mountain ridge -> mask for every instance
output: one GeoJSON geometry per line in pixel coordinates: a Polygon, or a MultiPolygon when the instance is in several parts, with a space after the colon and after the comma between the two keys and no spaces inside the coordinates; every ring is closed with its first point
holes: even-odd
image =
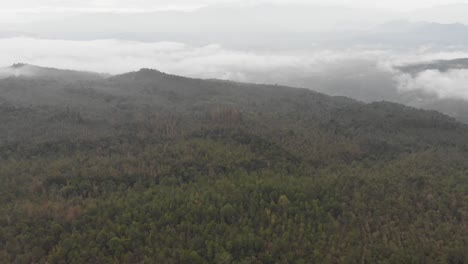
{"type": "Polygon", "coordinates": [[[63,78],[19,77],[0,79],[0,238],[0,259],[6,263],[201,263],[343,263],[375,262],[462,263],[467,257],[464,227],[467,205],[463,203],[468,185],[468,126],[438,112],[421,110],[389,102],[365,103],[342,97],[333,97],[303,88],[194,79],[144,69],[115,77],[86,81],[63,78]]]}
{"type": "Polygon", "coordinates": [[[59,80],[67,80],[71,82],[78,81],[89,81],[103,79],[111,76],[108,74],[91,72],[89,71],[85,71],[62,69],[47,67],[39,66],[31,64],[25,63],[15,63],[7,67],[0,68],[0,78],[17,77],[33,78],[38,77],[43,78],[47,78],[59,80]]]}

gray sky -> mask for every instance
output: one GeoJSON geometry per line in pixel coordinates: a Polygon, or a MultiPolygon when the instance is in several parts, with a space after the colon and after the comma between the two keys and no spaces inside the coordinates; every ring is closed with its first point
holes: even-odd
{"type": "MultiPolygon", "coordinates": [[[[172,10],[185,11],[193,11],[202,7],[225,6],[236,7],[269,3],[286,5],[299,4],[305,4],[311,6],[343,7],[371,11],[364,14],[354,12],[353,17],[358,18],[365,18],[369,20],[381,18],[383,13],[390,18],[437,22],[442,23],[463,23],[468,24],[468,18],[466,14],[468,10],[468,0],[351,0],[18,0],[10,1],[4,0],[0,8],[0,24],[12,24],[53,19],[59,17],[66,17],[78,13],[135,13],[172,10]],[[371,10],[379,9],[378,13],[374,14],[371,10]]],[[[333,17],[333,13],[322,14],[333,17]]]]}
{"type": "Polygon", "coordinates": [[[15,11],[21,10],[26,11],[35,11],[47,9],[52,9],[61,10],[66,9],[70,10],[77,9],[81,11],[86,10],[90,11],[97,10],[113,9],[118,10],[124,9],[135,10],[162,9],[184,9],[209,5],[226,3],[235,4],[252,4],[268,2],[279,3],[294,3],[292,2],[311,4],[340,6],[360,8],[388,8],[401,11],[432,7],[438,5],[443,5],[459,3],[468,3],[468,0],[381,0],[377,1],[373,0],[66,0],[15,0],[2,3],[2,12],[15,11]]]}

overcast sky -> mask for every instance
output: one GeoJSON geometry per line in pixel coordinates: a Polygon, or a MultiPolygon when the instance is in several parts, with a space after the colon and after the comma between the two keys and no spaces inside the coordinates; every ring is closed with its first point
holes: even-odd
{"type": "MultiPolygon", "coordinates": [[[[78,13],[136,13],[173,10],[190,12],[203,7],[224,6],[236,7],[269,3],[286,5],[303,4],[314,6],[343,7],[357,9],[365,9],[367,13],[359,13],[355,11],[353,17],[368,20],[383,18],[403,19],[444,23],[463,23],[468,24],[468,18],[466,14],[468,10],[468,0],[350,0],[13,0],[5,0],[0,7],[0,24],[4,24],[1,29],[6,29],[5,25],[9,25],[55,19],[72,15],[78,13]],[[378,13],[367,12],[375,9],[379,9],[378,13]],[[465,6],[458,5],[463,3],[465,6]]],[[[330,12],[322,15],[333,17],[334,15],[340,17],[343,13],[337,14],[330,12]]]]}
{"type": "Polygon", "coordinates": [[[127,9],[131,10],[166,9],[189,9],[208,5],[228,3],[233,4],[252,4],[268,2],[277,3],[287,3],[289,4],[294,2],[312,4],[340,6],[362,8],[389,8],[395,10],[405,11],[415,9],[432,7],[438,5],[442,5],[460,3],[468,3],[468,0],[368,0],[65,0],[17,0],[13,1],[2,1],[2,12],[23,10],[26,11],[34,11],[48,9],[77,9],[81,11],[88,9],[89,11],[107,9],[127,9]]]}

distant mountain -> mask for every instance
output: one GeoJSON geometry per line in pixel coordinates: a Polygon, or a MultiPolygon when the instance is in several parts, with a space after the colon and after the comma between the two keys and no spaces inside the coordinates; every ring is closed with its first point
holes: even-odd
{"type": "Polygon", "coordinates": [[[386,101],[394,102],[418,108],[439,111],[456,118],[457,120],[468,123],[468,101],[462,98],[441,98],[436,94],[427,92],[423,89],[415,90],[408,90],[400,89],[400,78],[405,74],[409,74],[408,78],[417,78],[418,74],[426,70],[439,70],[443,73],[451,69],[464,69],[467,65],[467,60],[462,58],[454,60],[443,60],[416,64],[404,65],[395,68],[396,71],[391,72],[380,68],[374,61],[368,60],[360,60],[350,61],[330,68],[325,71],[316,73],[311,73],[306,76],[297,76],[284,81],[295,87],[306,87],[322,93],[334,96],[343,96],[369,103],[373,102],[386,101]]]}
{"type": "Polygon", "coordinates": [[[107,39],[118,39],[148,42],[169,41],[200,45],[217,43],[229,48],[263,49],[304,49],[319,45],[345,47],[352,45],[381,45],[404,47],[429,44],[438,45],[468,45],[468,30],[466,25],[454,23],[423,22],[435,20],[392,20],[396,18],[412,17],[383,11],[333,7],[308,4],[290,4],[286,5],[276,4],[247,4],[245,5],[216,5],[198,9],[190,12],[174,11],[164,11],[141,13],[79,13],[67,16],[52,17],[47,20],[3,26],[7,32],[21,32],[25,35],[51,39],[86,40],[107,39]]]}
{"type": "Polygon", "coordinates": [[[213,5],[189,12],[177,11],[162,11],[142,13],[79,13],[64,17],[50,18],[45,21],[40,21],[11,25],[8,30],[21,32],[41,38],[83,40],[110,39],[119,39],[137,41],[172,41],[203,45],[217,43],[227,47],[272,49],[281,48],[305,48],[315,44],[320,40],[327,39],[323,32],[346,31],[351,31],[371,28],[371,25],[385,22],[389,15],[383,11],[354,9],[350,8],[331,7],[309,4],[263,4],[227,5],[213,5]]]}
{"type": "Polygon", "coordinates": [[[442,72],[446,72],[450,70],[464,69],[468,69],[468,58],[458,58],[460,59],[448,60],[438,60],[426,63],[420,63],[402,66],[397,68],[400,70],[407,73],[414,75],[427,70],[436,70],[442,72]]]}
{"type": "Polygon", "coordinates": [[[459,23],[468,24],[468,19],[466,15],[468,12],[468,4],[464,3],[458,3],[454,4],[440,5],[429,8],[419,9],[408,12],[404,16],[413,21],[431,21],[441,23],[459,23]]]}
{"type": "Polygon", "coordinates": [[[363,33],[356,33],[355,35],[344,41],[348,44],[377,45],[384,45],[405,48],[429,44],[445,46],[446,45],[468,45],[468,26],[458,23],[444,24],[440,23],[420,22],[411,22],[404,20],[399,21],[394,21],[383,24],[370,31],[363,33]]]}
{"type": "Polygon", "coordinates": [[[10,38],[17,37],[28,36],[28,34],[26,34],[18,32],[10,31],[6,31],[0,30],[0,39],[5,38],[10,38]]]}

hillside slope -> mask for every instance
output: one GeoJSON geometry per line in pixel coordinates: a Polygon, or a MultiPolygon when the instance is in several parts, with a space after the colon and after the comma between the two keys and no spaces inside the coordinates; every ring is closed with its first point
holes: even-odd
{"type": "Polygon", "coordinates": [[[466,191],[468,187],[468,126],[437,112],[421,110],[387,102],[366,104],[342,97],[331,97],[305,89],[185,78],[147,69],[101,79],[72,81],[60,79],[12,77],[0,81],[0,208],[0,257],[7,263],[342,263],[465,263],[468,257],[464,249],[468,246],[466,191]]]}
{"type": "Polygon", "coordinates": [[[4,78],[13,77],[34,78],[47,79],[59,81],[72,82],[83,81],[98,80],[102,80],[110,75],[97,73],[81,71],[66,70],[44,67],[33,65],[21,63],[17,63],[8,67],[0,68],[0,79],[4,78]]]}

